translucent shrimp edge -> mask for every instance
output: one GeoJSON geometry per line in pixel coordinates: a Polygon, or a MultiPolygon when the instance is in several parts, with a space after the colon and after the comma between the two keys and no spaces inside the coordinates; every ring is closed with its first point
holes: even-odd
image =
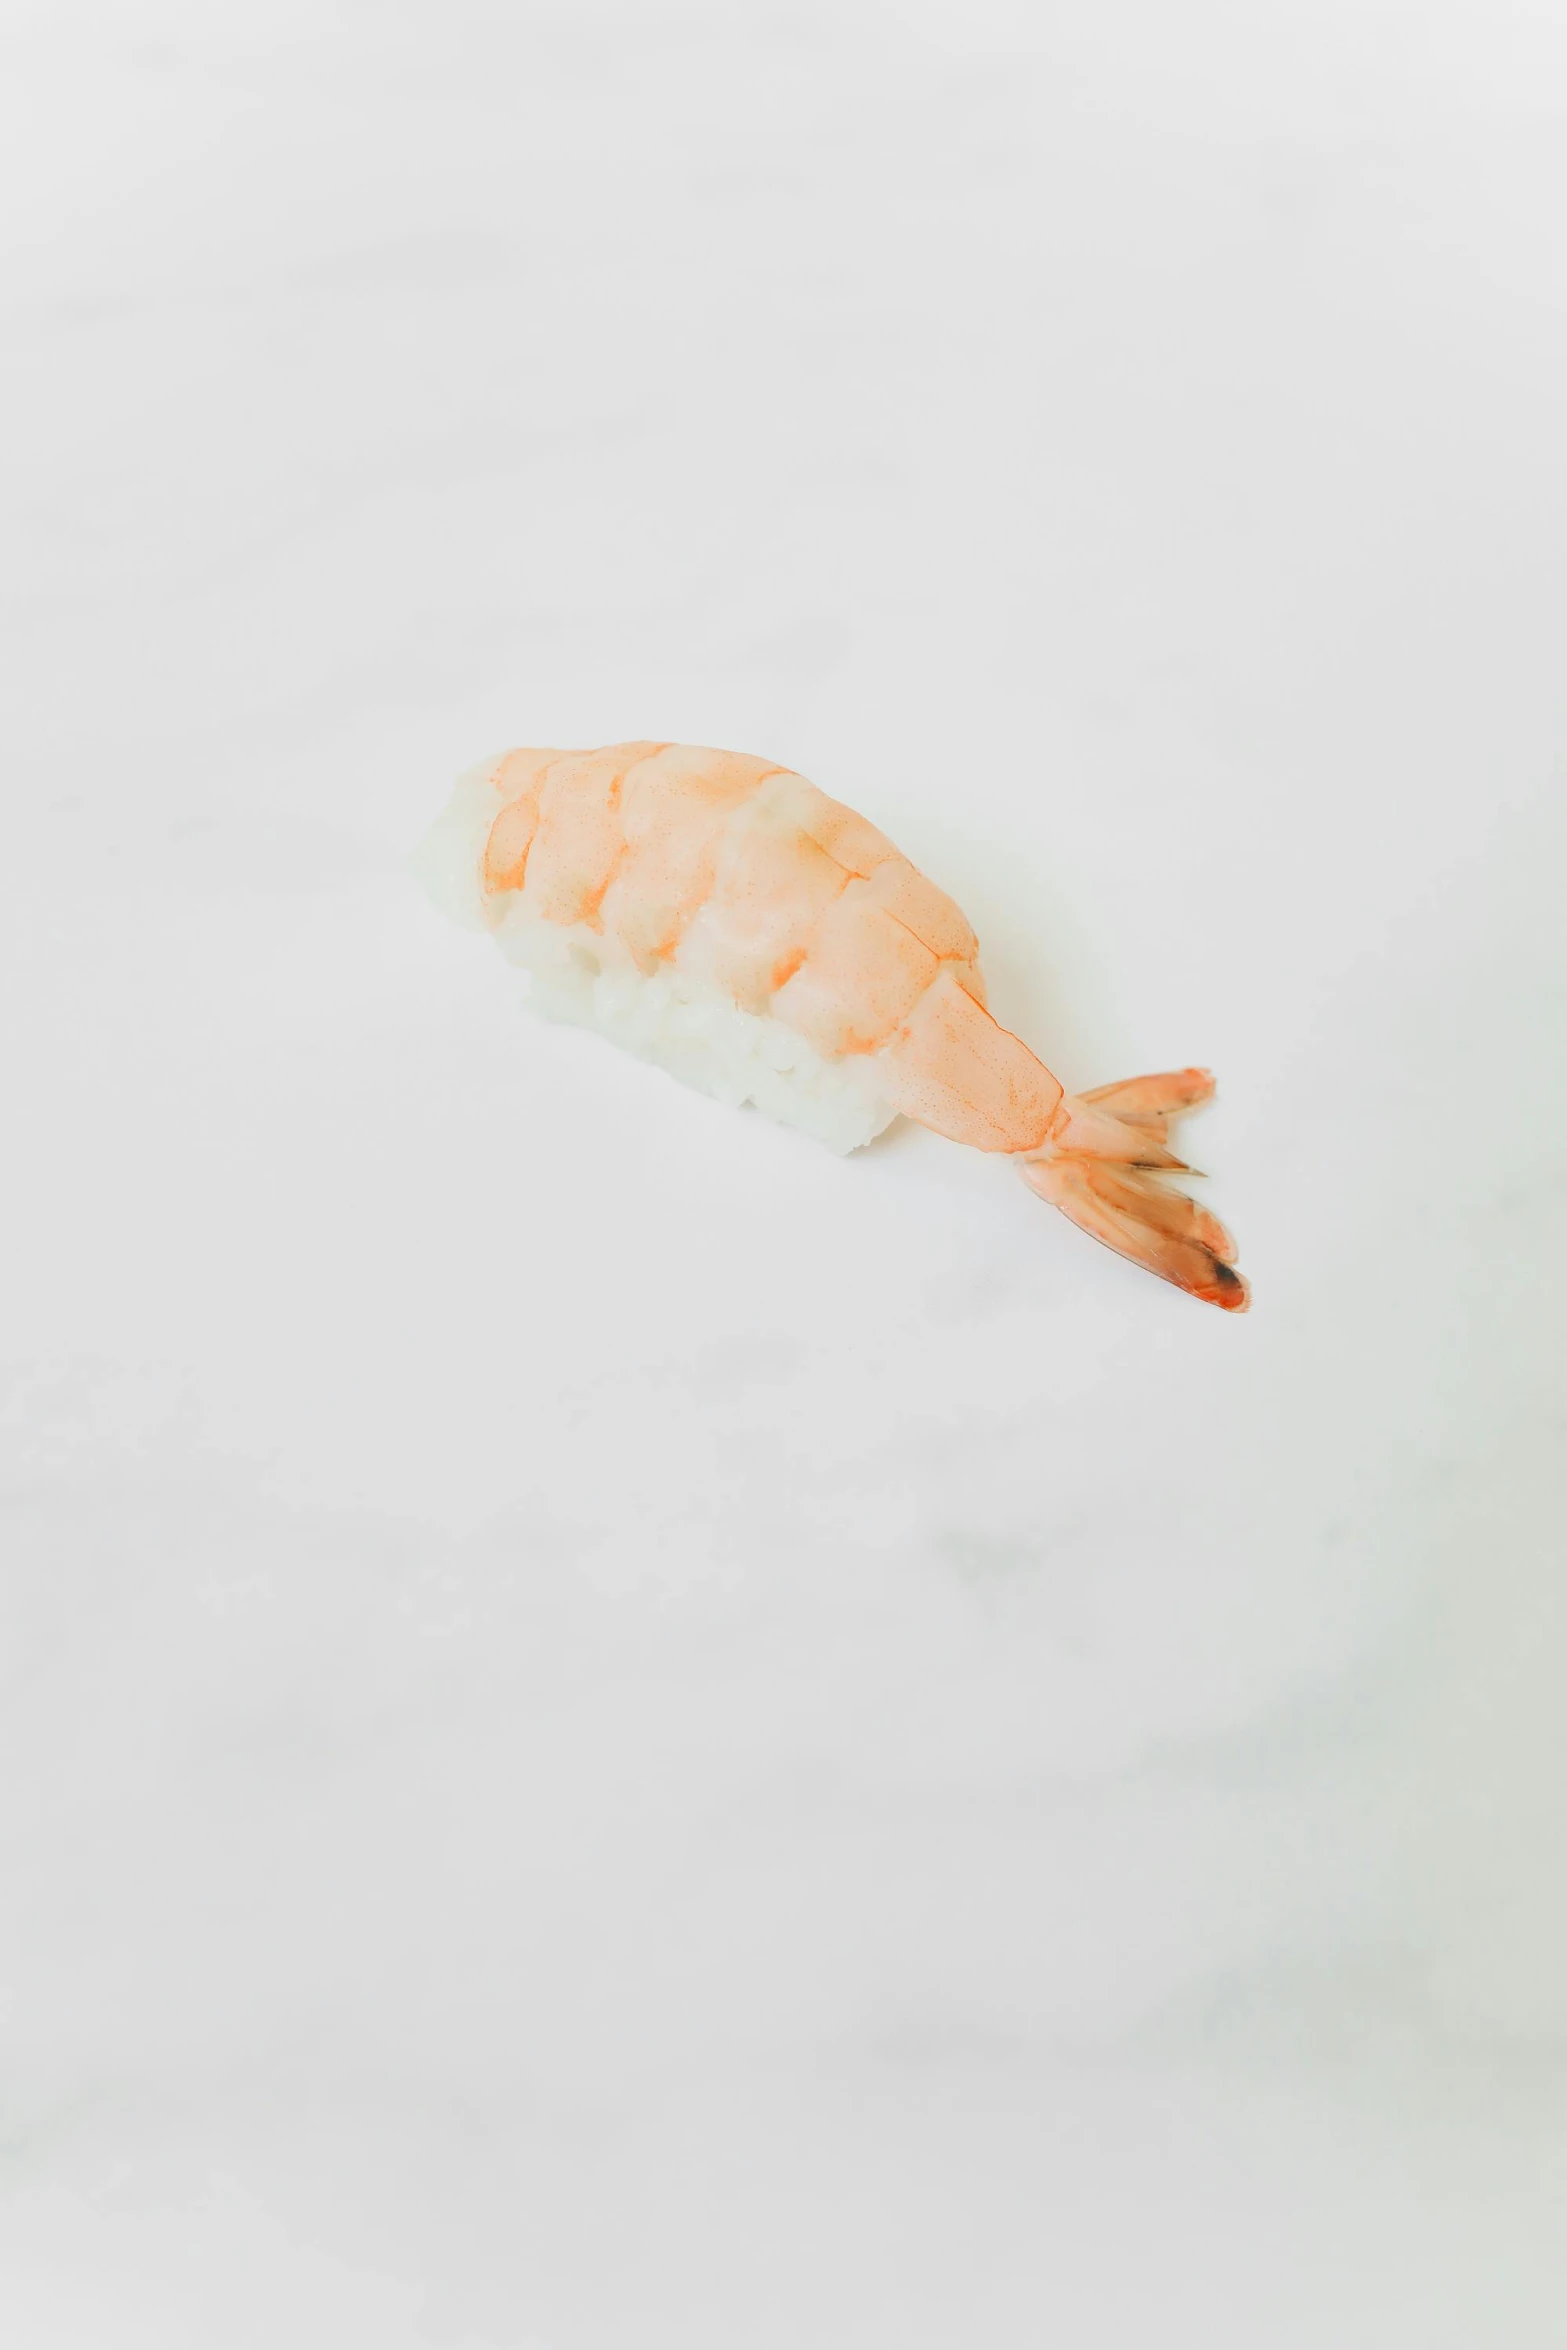
{"type": "Polygon", "coordinates": [[[497,761],[491,757],[460,777],[447,807],[413,855],[413,871],[435,904],[462,927],[489,932],[507,959],[528,974],[530,1007],[548,1019],[594,1030],[622,1048],[663,1068],[689,1086],[733,1106],[748,1105],[845,1155],[873,1140],[898,1114],[878,1095],[872,1059],[830,1061],[780,1020],[744,1011],[721,991],[681,970],[679,960],[646,976],[599,931],[549,922],[530,911],[519,893],[487,898],[481,876],[485,843],[499,806],[491,781],[497,761]]]}

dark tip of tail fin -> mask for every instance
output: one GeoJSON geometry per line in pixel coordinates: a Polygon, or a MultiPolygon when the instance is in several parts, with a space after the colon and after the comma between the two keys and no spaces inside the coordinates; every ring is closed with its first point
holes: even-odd
{"type": "Polygon", "coordinates": [[[1245,1311],[1249,1309],[1250,1297],[1249,1286],[1244,1278],[1233,1269],[1232,1265],[1221,1260],[1215,1260],[1214,1271],[1216,1286],[1212,1301],[1227,1311],[1245,1311]]]}

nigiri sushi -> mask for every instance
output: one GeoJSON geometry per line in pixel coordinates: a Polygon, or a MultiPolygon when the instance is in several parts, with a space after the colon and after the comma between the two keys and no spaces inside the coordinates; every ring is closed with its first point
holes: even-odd
{"type": "Polygon", "coordinates": [[[533,1004],[548,1016],[589,1026],[726,1102],[752,1105],[846,1153],[868,1142],[901,1114],[960,1144],[1013,1157],[1032,1190],[1109,1247],[1208,1303],[1243,1311],[1249,1296],[1225,1227],[1162,1177],[1190,1169],[1166,1147],[1168,1119],[1208,1098],[1214,1081],[1194,1068],[1071,1094],[1026,1045],[990,1017],[974,933],[959,909],[870,823],[793,772],[757,756],[654,741],[591,750],[512,749],[465,772],[416,858],[429,891],[461,923],[490,932],[506,957],[530,972],[533,1004]]]}

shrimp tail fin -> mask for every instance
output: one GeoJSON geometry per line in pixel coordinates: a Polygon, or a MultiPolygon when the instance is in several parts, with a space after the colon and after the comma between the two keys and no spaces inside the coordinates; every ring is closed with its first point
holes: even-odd
{"type": "Polygon", "coordinates": [[[1244,1311],[1250,1301],[1247,1283],[1234,1268],[1237,1247],[1223,1225],[1196,1201],[1159,1180],[1168,1173],[1193,1171],[1165,1147],[1169,1119],[1207,1100],[1214,1083],[1208,1071],[1189,1070],[1129,1080],[1062,1101],[1045,1144],[1020,1156],[1021,1171],[1031,1188],[1104,1244],[1197,1297],[1229,1311],[1244,1311]]]}

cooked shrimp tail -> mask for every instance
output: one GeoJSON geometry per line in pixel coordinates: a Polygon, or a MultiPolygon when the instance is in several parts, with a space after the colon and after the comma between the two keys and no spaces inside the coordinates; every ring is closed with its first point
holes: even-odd
{"type": "Polygon", "coordinates": [[[1169,1119],[1207,1099],[1214,1087],[1209,1072],[1192,1069],[1130,1080],[1062,1100],[1045,1144],[1020,1156],[1022,1171],[1031,1188],[1104,1244],[1197,1297],[1229,1311],[1245,1311],[1250,1297],[1245,1279],[1233,1269],[1237,1248],[1224,1226],[1195,1200],[1158,1180],[1163,1174],[1193,1171],[1164,1147],[1169,1119]]]}
{"type": "Polygon", "coordinates": [[[1212,1073],[1204,1068],[1188,1069],[1125,1080],[1088,1091],[1079,1098],[1125,1121],[1151,1129],[1162,1142],[1167,1132],[1167,1119],[1204,1104],[1216,1089],[1212,1073]]]}

